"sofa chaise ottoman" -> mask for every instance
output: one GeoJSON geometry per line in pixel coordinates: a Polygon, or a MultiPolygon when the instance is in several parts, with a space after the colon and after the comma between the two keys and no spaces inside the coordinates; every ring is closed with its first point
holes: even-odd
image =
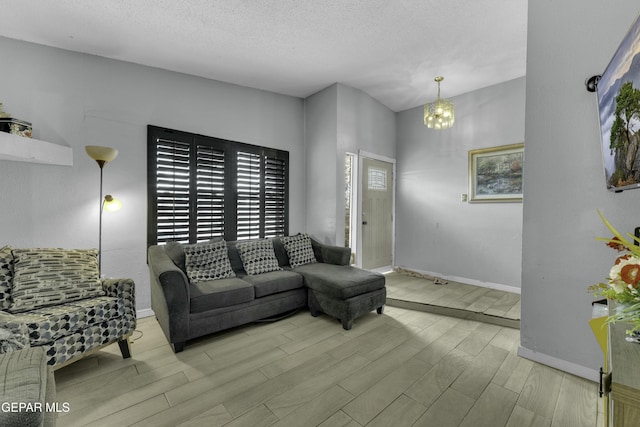
{"type": "Polygon", "coordinates": [[[221,238],[190,245],[173,242],[149,247],[148,254],[151,288],[152,308],[164,333],[175,352],[182,351],[187,340],[260,320],[275,318],[308,306],[315,317],[322,312],[339,319],[346,330],[352,327],[354,319],[376,309],[381,315],[386,299],[385,280],[384,275],[349,266],[351,251],[347,248],[322,244],[304,233],[299,235],[246,241],[225,241],[221,238]]]}
{"type": "Polygon", "coordinates": [[[308,289],[308,304],[311,315],[315,317],[322,313],[327,314],[340,320],[344,329],[349,331],[352,327],[354,319],[375,309],[381,315],[386,299],[385,277],[381,274],[354,267],[341,265],[323,265],[319,263],[312,263],[295,268],[294,271],[301,274],[308,289]]]}

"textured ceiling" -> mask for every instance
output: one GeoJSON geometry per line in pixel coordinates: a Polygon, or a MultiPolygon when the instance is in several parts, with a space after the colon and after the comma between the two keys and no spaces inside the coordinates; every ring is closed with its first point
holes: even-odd
{"type": "Polygon", "coordinates": [[[526,44],[527,0],[149,0],[2,0],[0,19],[0,36],[166,69],[304,98],[336,82],[360,89],[397,112],[434,100],[437,90],[433,77],[443,74],[442,97],[449,97],[523,76],[526,70],[526,44]]]}

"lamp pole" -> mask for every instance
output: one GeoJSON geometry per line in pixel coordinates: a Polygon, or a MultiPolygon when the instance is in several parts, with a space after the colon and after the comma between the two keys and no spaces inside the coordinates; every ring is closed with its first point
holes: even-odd
{"type": "Polygon", "coordinates": [[[99,278],[101,278],[101,266],[102,252],[101,250],[102,232],[103,204],[103,168],[106,161],[100,160],[102,161],[97,161],[100,168],[100,187],[99,210],[99,233],[98,262],[98,266],[99,278]]]}
{"type": "Polygon", "coordinates": [[[97,146],[85,146],[85,150],[89,156],[96,161],[100,169],[100,188],[99,211],[99,234],[98,257],[98,267],[99,277],[101,277],[101,263],[102,253],[101,248],[102,232],[103,200],[103,169],[105,164],[115,159],[118,153],[118,150],[109,147],[97,146]]]}

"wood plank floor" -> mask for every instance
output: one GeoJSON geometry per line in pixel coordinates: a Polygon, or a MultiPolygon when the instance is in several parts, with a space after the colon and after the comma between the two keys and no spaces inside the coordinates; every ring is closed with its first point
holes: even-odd
{"type": "Polygon", "coordinates": [[[515,328],[519,328],[520,318],[520,295],[515,293],[497,290],[450,281],[446,284],[435,285],[433,281],[396,272],[386,273],[387,299],[388,305],[456,317],[515,328]]]}
{"type": "Polygon", "coordinates": [[[518,357],[519,330],[465,319],[387,306],[382,316],[373,312],[356,320],[352,330],[344,332],[339,322],[324,315],[314,318],[306,310],[277,322],[248,325],[190,342],[183,353],[173,354],[154,317],[140,319],[130,359],[122,360],[116,344],[56,372],[58,402],[69,402],[70,412],[59,416],[58,424],[62,426],[178,426],[432,426],[493,427],[510,426],[596,427],[601,420],[596,384],[518,357]]]}

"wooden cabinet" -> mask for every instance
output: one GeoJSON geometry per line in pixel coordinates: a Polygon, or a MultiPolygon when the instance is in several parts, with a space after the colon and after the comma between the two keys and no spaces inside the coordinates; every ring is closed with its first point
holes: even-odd
{"type": "Polygon", "coordinates": [[[633,343],[625,340],[627,330],[629,325],[622,323],[609,325],[609,339],[608,364],[611,374],[611,386],[609,398],[609,412],[613,427],[635,427],[640,426],[640,343],[633,343]]]}

